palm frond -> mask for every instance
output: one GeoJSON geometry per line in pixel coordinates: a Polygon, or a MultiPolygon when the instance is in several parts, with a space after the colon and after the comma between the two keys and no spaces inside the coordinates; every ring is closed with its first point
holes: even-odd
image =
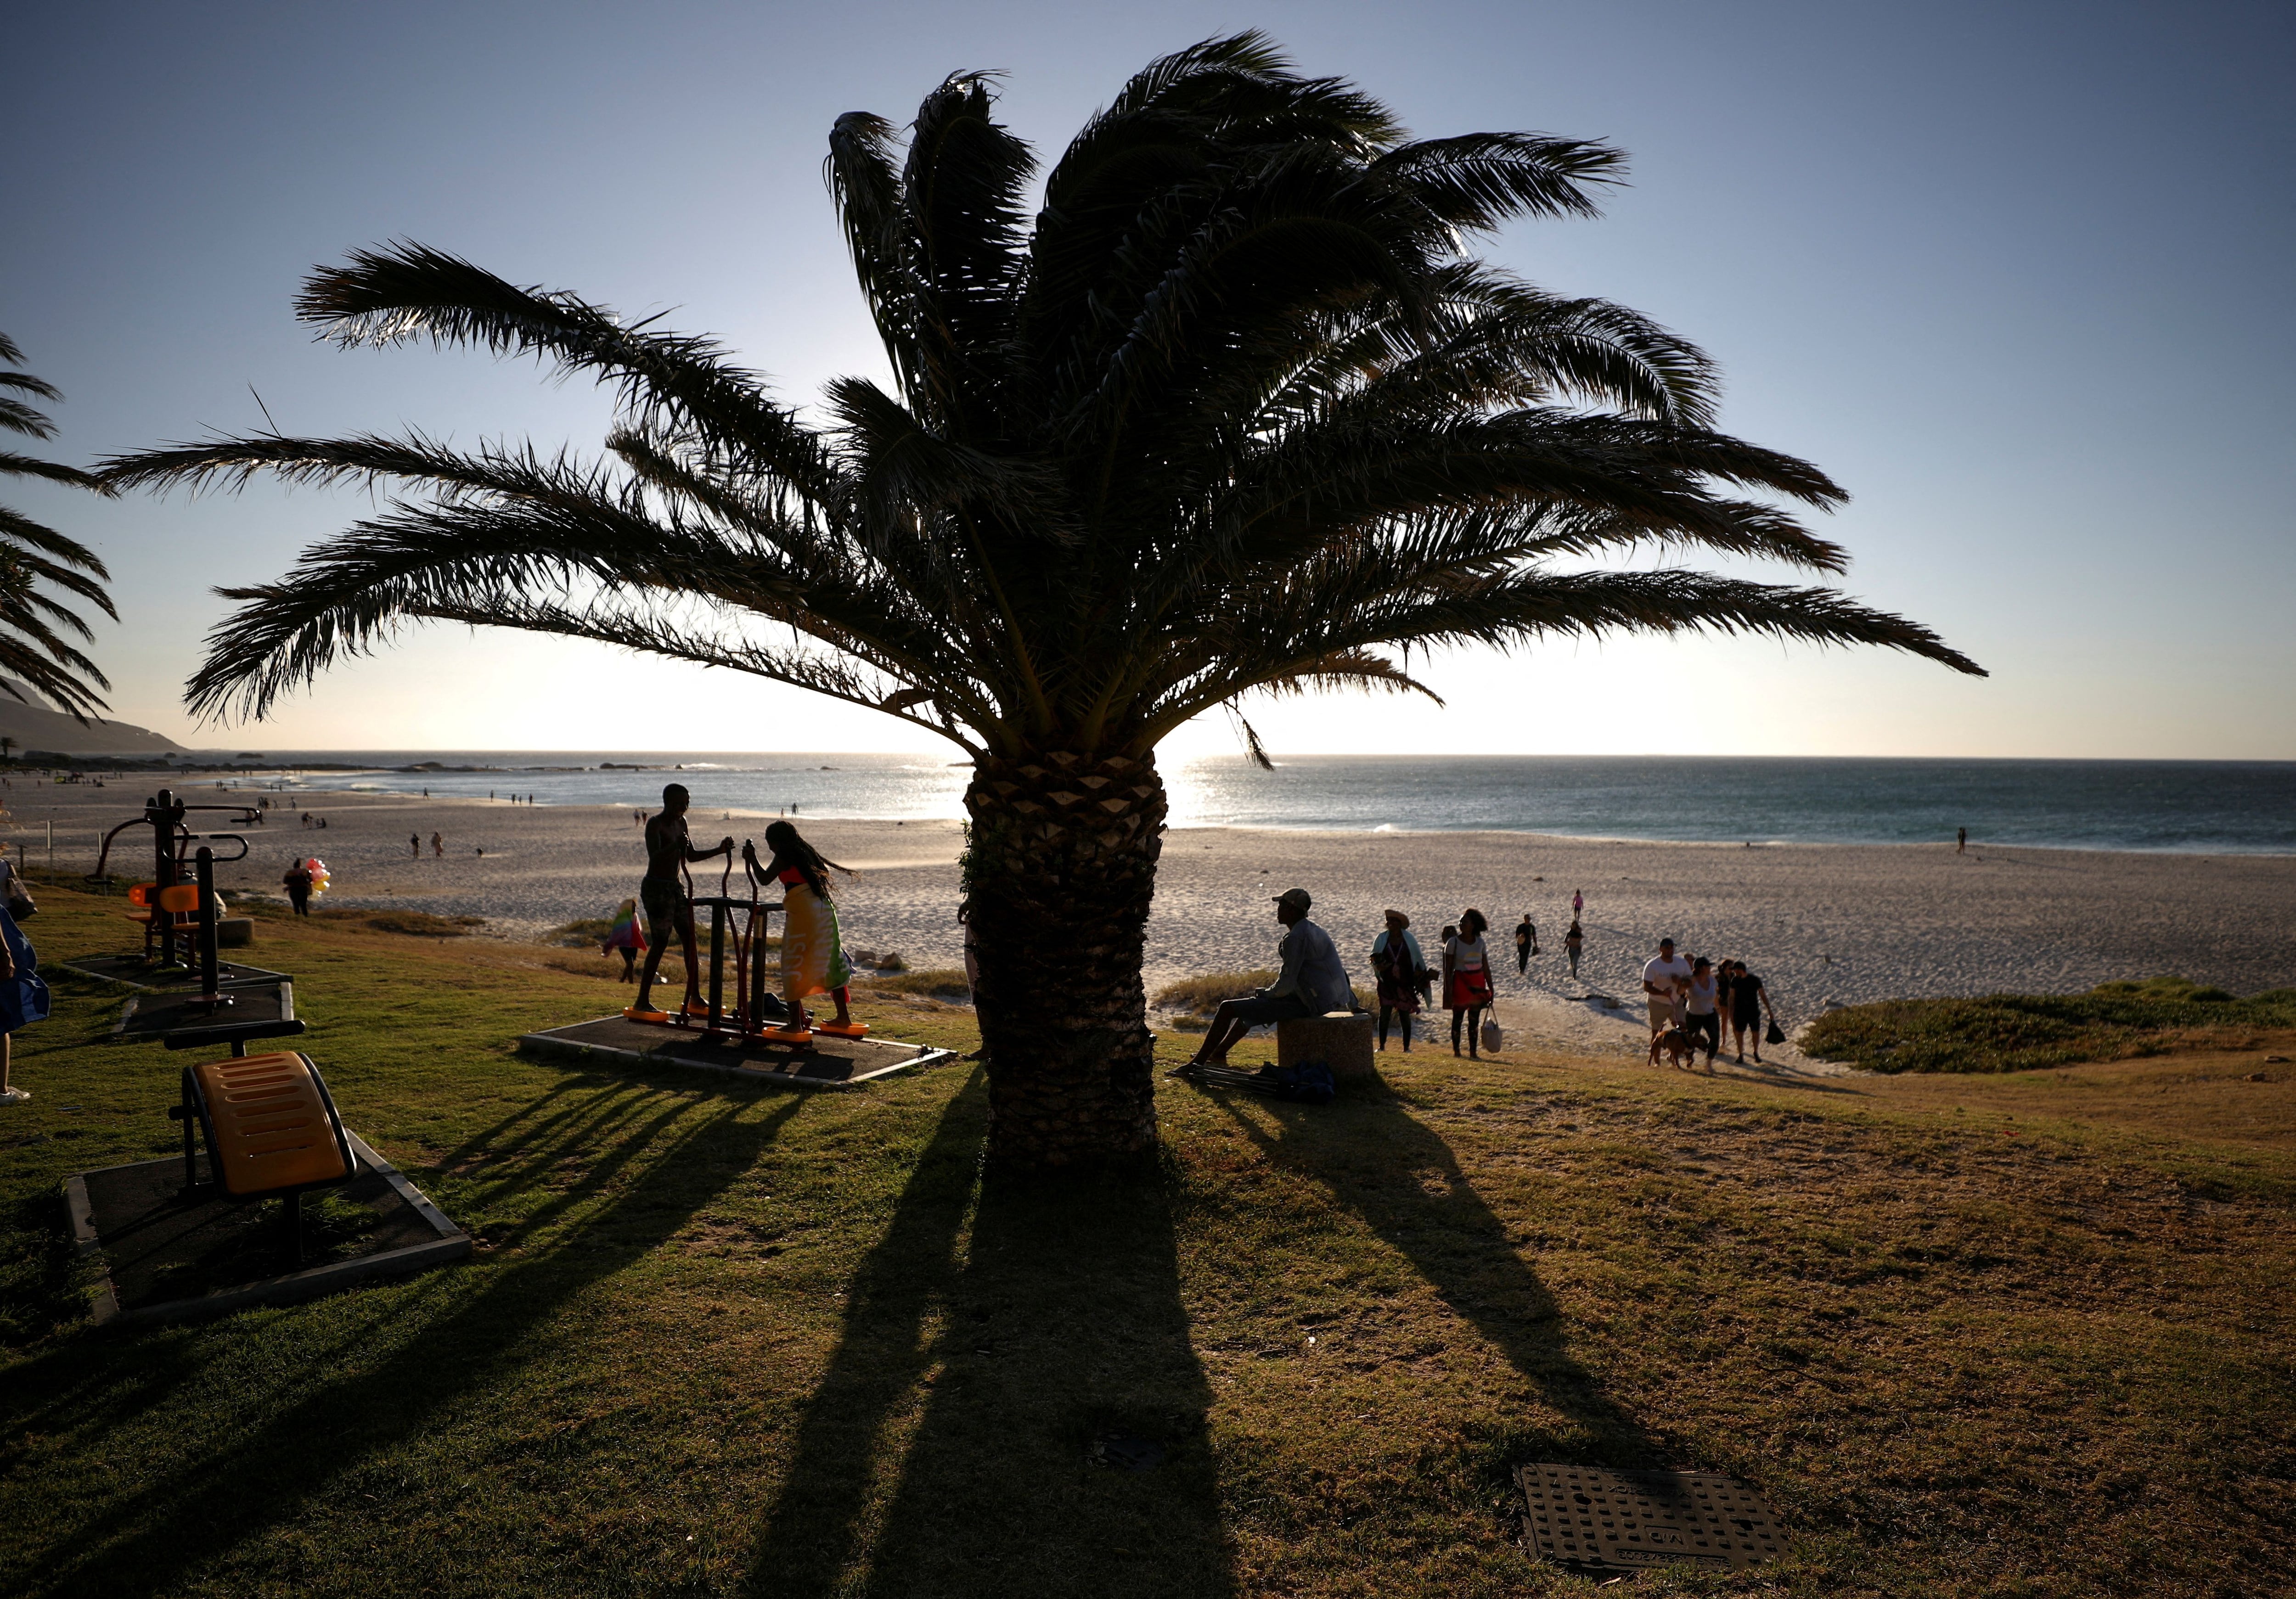
{"type": "Polygon", "coordinates": [[[1595,217],[1601,210],[1587,185],[1620,182],[1626,170],[1623,153],[1600,142],[1562,138],[1538,133],[1494,132],[1424,140],[1390,149],[1371,164],[1373,176],[1403,185],[1447,225],[1469,231],[1488,232],[1519,216],[1595,217]]]}
{"type": "MultiPolygon", "coordinates": [[[[44,414],[31,406],[11,398],[0,395],[0,429],[42,439],[53,438],[56,431],[54,422],[44,414]]],[[[0,373],[0,384],[22,374],[0,373]]]]}
{"type": "Polygon", "coordinates": [[[25,477],[107,494],[113,492],[94,476],[79,469],[24,456],[9,451],[0,450],[0,476],[25,477]]]}
{"type": "Polygon", "coordinates": [[[52,403],[60,403],[63,398],[62,393],[52,384],[34,375],[20,372],[0,371],[0,389],[12,389],[52,403]]]}
{"type": "Polygon", "coordinates": [[[298,316],[344,347],[398,344],[426,337],[438,345],[472,344],[500,354],[545,358],[558,374],[588,373],[616,387],[621,405],[636,422],[688,430],[767,461],[800,492],[834,501],[838,485],[818,443],[791,412],[771,402],[758,375],[727,363],[721,347],[708,340],[625,325],[611,312],[562,291],[517,287],[460,258],[409,242],[353,252],[347,266],[315,270],[296,302],[298,316]]]}

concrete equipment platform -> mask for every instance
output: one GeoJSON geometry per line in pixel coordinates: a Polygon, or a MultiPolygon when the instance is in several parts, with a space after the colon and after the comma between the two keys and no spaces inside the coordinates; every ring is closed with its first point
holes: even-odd
{"type": "Polygon", "coordinates": [[[749,1039],[709,1039],[699,1023],[690,1028],[637,1022],[618,1015],[521,1036],[520,1048],[537,1054],[601,1063],[655,1066],[676,1065],[729,1074],[748,1080],[806,1088],[849,1088],[893,1073],[954,1059],[953,1052],[913,1043],[872,1038],[849,1041],[816,1032],[811,1047],[795,1047],[749,1039]]]}
{"type": "Polygon", "coordinates": [[[334,1204],[321,1210],[308,1198],[304,1226],[311,1266],[288,1271],[278,1201],[231,1203],[209,1188],[186,1199],[182,1193],[184,1160],[178,1156],[87,1171],[66,1181],[67,1203],[78,1250],[103,1263],[92,1315],[98,1324],[188,1320],[316,1297],[359,1283],[425,1270],[470,1255],[472,1240],[380,1154],[352,1133],[348,1140],[362,1170],[348,1185],[328,1192],[334,1204]]]}
{"type": "MultiPolygon", "coordinates": [[[[199,988],[201,980],[196,960],[187,965],[160,967],[135,954],[86,956],[56,964],[65,971],[148,991],[165,992],[199,988]]],[[[218,964],[219,987],[227,988],[292,980],[290,974],[237,963],[225,962],[218,964]]]]}

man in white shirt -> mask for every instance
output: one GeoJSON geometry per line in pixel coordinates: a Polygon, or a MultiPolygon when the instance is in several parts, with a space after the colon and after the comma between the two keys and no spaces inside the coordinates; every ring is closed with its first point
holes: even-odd
{"type": "Polygon", "coordinates": [[[1676,954],[1675,942],[1669,938],[1661,939],[1657,956],[1646,963],[1643,976],[1643,988],[1647,998],[1649,1028],[1653,1038],[1674,1024],[1674,1004],[1677,988],[1686,990],[1692,977],[1691,964],[1676,954]]]}

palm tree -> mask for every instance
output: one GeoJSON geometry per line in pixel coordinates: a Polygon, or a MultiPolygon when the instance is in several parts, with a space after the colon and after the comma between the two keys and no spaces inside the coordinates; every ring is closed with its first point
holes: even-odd
{"type": "Polygon", "coordinates": [[[419,618],[567,635],[796,685],[932,730],[972,758],[964,880],[980,954],[996,1159],[1024,1167],[1087,1163],[1153,1144],[1152,1051],[1140,972],[1166,801],[1153,752],[1173,728],[1248,694],[1341,687],[1427,693],[1406,670],[1412,648],[1694,628],[1889,646],[1977,672],[1927,628],[1816,587],[1595,564],[1615,553],[1691,546],[1837,573],[1844,553],[1800,527],[1780,502],[1829,508],[1845,496],[1816,467],[1713,431],[1715,373],[1697,349],[1619,305],[1543,291],[1464,253],[1464,241],[1514,217],[1588,217],[1622,159],[1602,144],[1517,132],[1411,141],[1384,107],[1344,82],[1295,75],[1263,37],[1242,33],[1152,62],[1070,143],[1027,215],[1033,154],[995,119],[991,75],[956,74],[925,98],[905,140],[881,117],[848,113],[832,128],[825,175],[893,379],[832,381],[821,422],[779,404],[716,344],[493,275],[414,242],[363,250],[308,280],[298,315],[348,347],[426,340],[524,355],[617,387],[622,409],[601,461],[504,443],[459,450],[422,435],[308,439],[268,433],[120,458],[104,471],[112,485],[241,485],[259,472],[293,481],[393,483],[406,497],[310,550],[278,584],[240,590],[186,695],[195,711],[261,718],[280,694],[419,618]]]}
{"type": "MultiPolygon", "coordinates": [[[[86,546],[8,507],[0,506],[0,692],[29,704],[23,687],[29,687],[86,724],[88,712],[107,708],[94,690],[111,686],[94,662],[63,636],[64,632],[91,641],[92,630],[75,611],[37,587],[43,582],[91,603],[116,621],[118,614],[102,584],[109,576],[102,562],[86,546]]],[[[45,441],[56,432],[52,420],[17,395],[53,402],[62,398],[52,384],[24,372],[0,369],[0,429],[45,441]]],[[[0,449],[0,476],[31,478],[110,493],[109,488],[84,471],[0,449]]],[[[0,363],[20,367],[24,357],[12,340],[0,333],[0,363]]]]}

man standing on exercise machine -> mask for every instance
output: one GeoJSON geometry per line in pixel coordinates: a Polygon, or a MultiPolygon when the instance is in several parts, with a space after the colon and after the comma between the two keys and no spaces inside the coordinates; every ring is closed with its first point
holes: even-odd
{"type": "Polygon", "coordinates": [[[670,783],[663,789],[663,810],[647,821],[644,831],[649,862],[640,891],[651,942],[631,1012],[635,1015],[651,1014],[650,994],[672,931],[680,940],[686,975],[685,1013],[697,1014],[701,1004],[694,919],[680,878],[683,865],[723,855],[730,858],[735,843],[729,835],[716,848],[703,852],[693,846],[685,817],[691,797],[684,784],[670,783]]]}

